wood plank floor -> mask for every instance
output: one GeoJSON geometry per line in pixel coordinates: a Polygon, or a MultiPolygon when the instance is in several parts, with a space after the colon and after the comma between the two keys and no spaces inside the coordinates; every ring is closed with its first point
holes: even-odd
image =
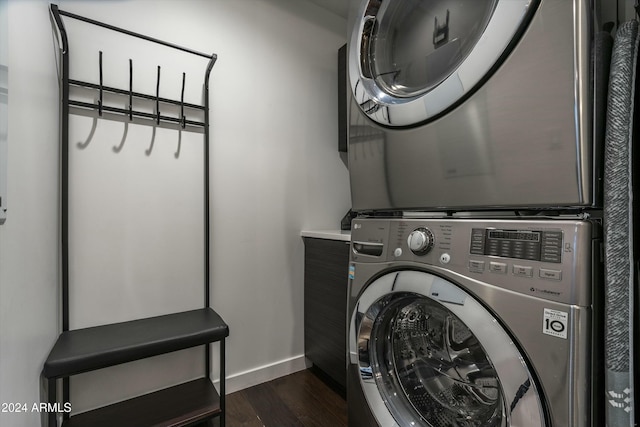
{"type": "MultiPolygon", "coordinates": [[[[305,370],[262,384],[230,394],[226,397],[226,427],[347,427],[347,408],[345,398],[311,370],[305,370]]],[[[214,422],[214,427],[219,424],[214,422]]]]}

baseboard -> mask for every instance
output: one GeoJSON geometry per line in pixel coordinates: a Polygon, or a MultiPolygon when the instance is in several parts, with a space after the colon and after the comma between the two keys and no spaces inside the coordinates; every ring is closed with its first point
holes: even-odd
{"type": "MultiPolygon", "coordinates": [[[[303,354],[286,359],[245,371],[231,375],[226,378],[226,394],[228,394],[281,377],[309,368],[311,364],[303,354]]],[[[219,380],[215,380],[214,385],[219,389],[219,380]]]]}

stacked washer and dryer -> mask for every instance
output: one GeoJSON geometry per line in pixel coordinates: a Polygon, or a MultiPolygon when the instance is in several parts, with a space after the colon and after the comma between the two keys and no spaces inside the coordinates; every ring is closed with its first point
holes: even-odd
{"type": "Polygon", "coordinates": [[[349,274],[347,343],[349,427],[593,427],[605,425],[603,319],[603,249],[602,236],[604,116],[611,44],[600,15],[604,6],[592,0],[351,0],[349,14],[348,73],[351,86],[348,154],[353,210],[359,213],[353,221],[349,274]]]}

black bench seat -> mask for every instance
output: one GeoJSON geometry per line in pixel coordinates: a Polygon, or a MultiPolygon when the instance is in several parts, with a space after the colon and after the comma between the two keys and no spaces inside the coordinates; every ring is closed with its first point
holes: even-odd
{"type": "Polygon", "coordinates": [[[229,336],[228,326],[216,312],[209,307],[195,310],[136,320],[62,332],[44,364],[42,375],[49,379],[65,377],[106,367],[218,341],[229,336]]]}

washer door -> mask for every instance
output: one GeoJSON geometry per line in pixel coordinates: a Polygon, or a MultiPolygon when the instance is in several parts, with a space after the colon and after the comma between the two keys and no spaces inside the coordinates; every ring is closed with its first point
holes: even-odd
{"type": "Polygon", "coordinates": [[[505,330],[489,311],[464,290],[450,282],[426,272],[402,271],[387,274],[372,282],[361,295],[351,320],[349,344],[351,363],[359,366],[361,385],[371,410],[380,426],[477,427],[545,427],[543,405],[534,380],[523,355],[505,330]]]}
{"type": "Polygon", "coordinates": [[[366,0],[362,2],[350,40],[349,74],[355,99],[364,113],[379,124],[392,127],[406,127],[432,120],[453,107],[473,91],[501,62],[517,39],[537,0],[366,0]]]}

